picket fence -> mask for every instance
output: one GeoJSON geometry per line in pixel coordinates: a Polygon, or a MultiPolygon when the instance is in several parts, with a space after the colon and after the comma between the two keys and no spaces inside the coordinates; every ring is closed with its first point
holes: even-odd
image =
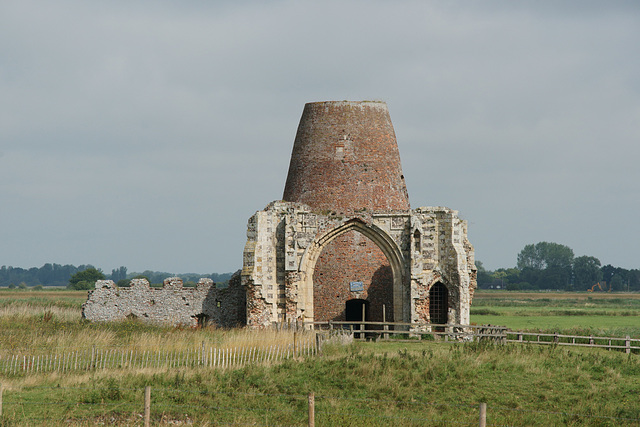
{"type": "Polygon", "coordinates": [[[315,335],[301,337],[293,343],[262,346],[251,346],[216,348],[203,344],[197,348],[189,348],[182,350],[167,350],[161,349],[139,350],[120,348],[102,348],[94,347],[80,350],[41,355],[17,354],[0,356],[0,374],[15,375],[35,373],[85,371],[107,369],[133,369],[156,368],[203,367],[217,368],[240,367],[245,365],[277,362],[292,358],[316,355],[319,347],[315,335]]]}

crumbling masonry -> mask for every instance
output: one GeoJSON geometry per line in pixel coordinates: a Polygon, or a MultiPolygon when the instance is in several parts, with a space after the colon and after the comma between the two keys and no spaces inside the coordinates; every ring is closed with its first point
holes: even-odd
{"type": "Polygon", "coordinates": [[[228,288],[218,289],[211,279],[200,279],[196,286],[184,288],[182,280],[177,277],[165,279],[162,288],[152,288],[146,279],[133,279],[128,287],[119,287],[110,280],[96,281],[95,290],[89,292],[88,300],[83,304],[83,317],[95,321],[112,321],[130,319],[138,319],[154,323],[162,323],[178,326],[196,326],[211,323],[228,328],[245,324],[245,293],[240,285],[239,274],[230,279],[228,288]]]}
{"type": "Polygon", "coordinates": [[[443,207],[410,208],[395,135],[386,104],[379,102],[343,102],[306,103],[297,132],[282,200],[273,202],[249,219],[241,273],[235,275],[228,289],[217,289],[211,281],[203,280],[193,289],[183,288],[179,278],[166,279],[163,289],[151,289],[146,281],[133,281],[131,288],[119,288],[109,281],[99,281],[83,307],[83,315],[90,320],[114,320],[133,316],[150,321],[192,325],[209,322],[221,326],[248,325],[252,327],[268,326],[276,322],[355,321],[383,321],[469,324],[469,307],[476,287],[476,272],[473,248],[467,238],[467,223],[453,210],[443,207]]]}
{"type": "Polygon", "coordinates": [[[469,306],[476,286],[476,273],[473,248],[467,238],[467,223],[453,210],[442,207],[410,208],[395,135],[386,104],[379,102],[319,102],[305,105],[294,144],[283,200],[273,202],[249,219],[241,281],[247,292],[247,323],[251,326],[263,326],[276,322],[299,321],[305,322],[358,320],[377,321],[448,323],[469,324],[469,306]]]}

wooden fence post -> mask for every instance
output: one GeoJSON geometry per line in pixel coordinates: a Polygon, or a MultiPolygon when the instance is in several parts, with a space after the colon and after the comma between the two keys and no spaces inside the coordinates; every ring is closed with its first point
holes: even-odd
{"type": "Polygon", "coordinates": [[[482,427],[486,427],[486,403],[480,403],[479,410],[479,426],[482,427]]]}
{"type": "MultiPolygon", "coordinates": [[[[387,305],[383,304],[383,322],[385,322],[385,323],[382,330],[387,331],[389,330],[389,326],[390,325],[386,324],[386,306],[387,305]]],[[[389,339],[389,335],[388,333],[384,333],[383,335],[383,339],[387,340],[389,339]]]]}
{"type": "Polygon", "coordinates": [[[625,347],[625,352],[626,354],[630,354],[631,351],[630,346],[630,336],[628,335],[626,336],[625,347]]]}
{"type": "Polygon", "coordinates": [[[298,331],[294,330],[293,335],[293,350],[294,358],[298,357],[297,356],[296,349],[296,344],[297,332],[298,331]]]}
{"type": "Polygon", "coordinates": [[[151,389],[150,385],[145,387],[144,400],[144,426],[146,427],[150,427],[151,397],[151,389]]]}
{"type": "Polygon", "coordinates": [[[3,412],[3,394],[4,388],[2,383],[0,383],[0,417],[2,416],[3,412]]]}
{"type": "Polygon", "coordinates": [[[310,392],[308,396],[308,426],[310,427],[314,427],[315,425],[315,396],[313,392],[310,392]]]}

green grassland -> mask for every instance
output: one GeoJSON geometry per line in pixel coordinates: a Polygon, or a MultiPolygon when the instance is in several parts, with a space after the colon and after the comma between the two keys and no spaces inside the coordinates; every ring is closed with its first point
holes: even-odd
{"type": "MultiPolygon", "coordinates": [[[[514,344],[502,345],[432,341],[408,342],[358,342],[350,344],[326,343],[321,355],[236,368],[214,369],[201,367],[122,369],[0,376],[4,389],[1,425],[142,425],[144,386],[152,386],[152,425],[307,425],[308,393],[315,393],[317,426],[423,425],[478,425],[478,403],[487,402],[488,425],[588,425],[597,426],[640,425],[640,355],[598,349],[514,344]]],[[[80,309],[87,292],[0,290],[0,357],[19,350],[46,352],[61,348],[125,346],[129,348],[178,348],[208,343],[261,345],[292,338],[285,332],[171,328],[130,322],[95,324],[81,320],[80,309]]],[[[551,318],[599,319],[598,327],[607,332],[638,327],[636,298],[617,295],[539,294],[478,292],[472,310],[490,310],[498,314],[472,314],[472,321],[477,323],[508,324],[518,317],[535,321],[529,329],[546,329],[539,321],[551,318]],[[560,315],[556,311],[585,311],[579,315],[560,315]],[[609,319],[621,319],[629,322],[614,326],[609,319]]]]}
{"type": "Polygon", "coordinates": [[[143,387],[152,386],[153,425],[192,422],[196,425],[307,425],[307,395],[312,391],[316,397],[316,423],[325,426],[416,425],[477,424],[479,402],[487,402],[489,425],[639,425],[640,360],[636,355],[581,349],[509,345],[497,347],[492,345],[416,342],[412,343],[356,343],[345,346],[327,346],[323,355],[265,366],[248,366],[237,369],[183,369],[143,370],[132,372],[114,370],[80,374],[53,374],[5,382],[3,425],[92,425],[99,422],[124,425],[140,425],[143,387]]]}
{"type": "Polygon", "coordinates": [[[478,291],[474,298],[471,310],[471,322],[477,324],[486,324],[506,326],[514,330],[560,332],[571,334],[623,337],[629,335],[634,338],[640,338],[640,294],[604,293],[528,292],[512,292],[478,291]]]}

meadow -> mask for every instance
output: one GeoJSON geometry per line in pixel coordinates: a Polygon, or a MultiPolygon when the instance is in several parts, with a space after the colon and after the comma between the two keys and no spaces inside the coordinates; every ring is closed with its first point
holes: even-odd
{"type": "MultiPolygon", "coordinates": [[[[596,349],[514,344],[503,345],[426,341],[404,342],[364,342],[342,343],[336,340],[323,346],[322,353],[275,362],[217,369],[201,367],[118,369],[0,375],[4,394],[0,425],[142,425],[144,387],[152,387],[152,425],[307,425],[308,394],[314,392],[317,426],[422,425],[478,425],[478,404],[487,403],[487,425],[640,425],[640,356],[596,349]]],[[[0,357],[26,350],[44,354],[61,348],[70,349],[89,346],[137,348],[184,348],[200,346],[202,342],[218,346],[267,345],[276,341],[290,342],[291,332],[175,328],[146,325],[136,322],[93,324],[80,319],[80,308],[87,292],[0,290],[0,357]]],[[[617,300],[637,300],[628,296],[567,294],[478,293],[471,310],[489,310],[498,314],[473,314],[471,320],[480,324],[494,315],[496,324],[508,325],[519,316],[539,320],[554,316],[582,319],[604,317],[599,327],[608,332],[637,328],[638,305],[626,302],[619,308],[617,300]],[[624,318],[630,323],[619,326],[605,319],[624,318]],[[579,315],[559,315],[562,310],[587,312],[579,315]]],[[[568,323],[569,329],[585,327],[568,323]]],[[[544,328],[534,322],[535,330],[544,328]]]]}
{"type": "Polygon", "coordinates": [[[569,334],[623,337],[628,335],[634,338],[640,338],[640,293],[618,293],[596,292],[592,293],[558,292],[535,292],[481,291],[476,293],[471,308],[471,322],[478,325],[487,324],[505,326],[513,330],[526,331],[561,332],[569,334]]]}

